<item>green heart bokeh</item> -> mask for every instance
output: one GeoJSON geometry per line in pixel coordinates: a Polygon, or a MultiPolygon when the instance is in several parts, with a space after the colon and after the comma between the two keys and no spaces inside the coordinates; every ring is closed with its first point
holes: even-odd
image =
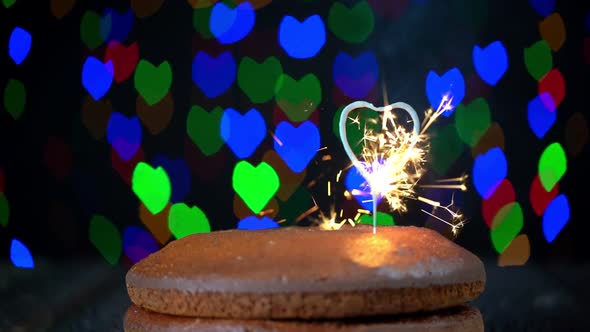
{"type": "MultiPolygon", "coordinates": [[[[101,16],[96,13],[92,11],[86,11],[82,17],[80,27],[80,35],[81,39],[88,48],[88,49],[93,50],[97,48],[103,44],[104,40],[101,34],[101,16]]],[[[110,30],[110,27],[107,29],[110,30]]]]}
{"type": "Polygon", "coordinates": [[[132,176],[132,189],[148,210],[153,214],[157,214],[163,210],[167,205],[171,196],[171,184],[168,176],[165,170],[161,166],[155,169],[143,162],[139,162],[136,166],[132,176]]]}
{"type": "Polygon", "coordinates": [[[454,124],[451,123],[446,126],[437,128],[431,132],[430,139],[431,146],[430,147],[430,164],[433,171],[439,176],[444,176],[448,170],[454,163],[464,150],[465,146],[457,134],[454,124]]]}
{"type": "Polygon", "coordinates": [[[134,81],[135,87],[138,92],[144,99],[148,105],[152,106],[160,101],[165,97],[169,90],[172,82],[172,70],[168,61],[164,61],[157,67],[156,67],[148,61],[141,59],[138,64],[135,71],[134,81]]]}
{"type": "Polygon", "coordinates": [[[459,104],[455,111],[455,126],[460,139],[471,147],[476,146],[480,139],[486,132],[490,126],[491,122],[491,115],[489,106],[486,100],[482,98],[477,98],[468,105],[459,104]]]}
{"type": "Polygon", "coordinates": [[[220,107],[216,107],[210,112],[208,112],[199,106],[194,105],[191,109],[187,118],[186,127],[187,133],[195,145],[202,151],[204,155],[209,156],[214,154],[219,151],[224,142],[220,134],[220,125],[224,110],[220,107]]]}
{"type": "Polygon", "coordinates": [[[122,242],[120,233],[113,223],[103,216],[95,215],[91,220],[89,226],[89,238],[91,243],[96,247],[100,254],[104,257],[106,261],[112,265],[116,265],[118,262],[122,252],[122,242]]]}
{"type": "Polygon", "coordinates": [[[25,108],[26,98],[26,91],[24,85],[18,80],[10,79],[7,84],[4,91],[4,106],[7,112],[16,120],[20,117],[23,112],[25,108]]]}
{"type": "Polygon", "coordinates": [[[524,59],[527,70],[534,79],[538,81],[550,71],[553,67],[553,58],[552,51],[550,47],[545,40],[540,40],[529,47],[524,49],[524,59]]]}
{"type": "Polygon", "coordinates": [[[265,162],[261,162],[258,166],[255,167],[247,161],[240,161],[235,167],[232,178],[233,187],[235,191],[242,199],[247,206],[256,214],[261,211],[275,194],[279,188],[280,184],[278,175],[272,167],[265,162]]]}
{"type": "Polygon", "coordinates": [[[274,91],[277,81],[283,72],[282,64],[275,56],[267,58],[263,63],[260,64],[248,57],[244,57],[241,61],[239,66],[237,79],[239,87],[253,103],[264,103],[270,101],[274,96],[274,91]]]}
{"type": "Polygon", "coordinates": [[[312,113],[318,106],[321,102],[322,98],[322,91],[320,81],[315,75],[310,73],[306,75],[298,81],[297,81],[287,74],[280,75],[275,88],[276,100],[277,103],[291,121],[296,122],[301,122],[307,120],[312,113]]]}
{"type": "Polygon", "coordinates": [[[179,239],[192,234],[203,233],[209,233],[211,230],[208,218],[202,210],[196,206],[190,207],[183,203],[177,203],[172,206],[169,213],[168,220],[169,229],[174,236],[179,239]]]}
{"type": "Polygon", "coordinates": [[[496,215],[493,220],[490,233],[493,246],[497,252],[501,254],[509,245],[522,229],[523,225],[523,213],[520,204],[515,201],[504,206],[496,215]]]}
{"type": "Polygon", "coordinates": [[[330,9],[328,16],[328,25],[331,31],[341,40],[351,43],[362,43],[367,39],[374,29],[374,17],[371,5],[366,1],[360,1],[350,8],[339,2],[335,2],[330,9]]]}
{"type": "Polygon", "coordinates": [[[538,165],[538,172],[540,181],[545,190],[548,192],[552,191],[555,186],[565,174],[567,170],[567,159],[566,154],[561,144],[556,142],[549,145],[542,153],[538,165]]]}

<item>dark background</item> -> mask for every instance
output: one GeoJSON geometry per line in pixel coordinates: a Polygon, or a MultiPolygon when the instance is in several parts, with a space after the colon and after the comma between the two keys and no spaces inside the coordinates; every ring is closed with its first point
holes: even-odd
{"type": "MultiPolygon", "coordinates": [[[[533,214],[528,201],[530,183],[536,174],[538,158],[549,142],[563,142],[566,121],[573,112],[586,112],[585,91],[588,81],[588,66],[584,65],[583,48],[585,9],[581,3],[558,1],[554,10],[564,18],[567,36],[564,46],[553,54],[554,66],[563,73],[566,83],[566,98],[559,108],[556,124],[541,141],[533,135],[526,120],[526,105],[536,95],[537,83],[527,74],[523,59],[523,49],[540,39],[537,23],[542,19],[526,1],[479,1],[480,10],[474,3],[455,0],[447,3],[442,1],[410,2],[399,18],[384,18],[376,15],[375,29],[367,42],[356,46],[341,42],[328,31],[326,47],[315,58],[308,60],[290,59],[274,42],[285,71],[296,78],[313,71],[320,79],[324,90],[322,103],[318,108],[323,143],[336,158],[333,170],[347,166],[338,138],[332,133],[332,120],[338,105],[332,103],[331,61],[339,49],[352,53],[370,49],[378,57],[382,78],[385,78],[390,101],[404,100],[420,111],[429,107],[424,91],[425,76],[431,70],[442,73],[456,65],[466,76],[474,71],[471,59],[472,45],[486,45],[498,39],[503,42],[509,54],[509,69],[498,85],[492,88],[487,98],[492,112],[492,119],[502,126],[506,140],[506,152],[509,168],[508,179],[512,182],[525,215],[523,232],[530,237],[533,259],[557,258],[581,260],[588,257],[585,247],[588,225],[585,221],[585,192],[588,181],[587,144],[580,156],[568,160],[568,171],[560,183],[560,192],[567,194],[571,208],[571,220],[553,244],[547,244],[542,235],[541,220],[533,214]]],[[[32,50],[22,65],[16,67],[6,52],[0,53],[4,80],[14,77],[24,82],[27,92],[26,108],[20,119],[14,120],[6,112],[1,115],[0,164],[5,173],[6,195],[10,203],[11,216],[8,228],[0,232],[2,257],[7,257],[10,238],[16,236],[29,246],[34,256],[68,257],[81,254],[94,255],[94,249],[87,239],[87,224],[93,214],[103,214],[122,228],[126,225],[140,224],[137,214],[138,199],[111,167],[111,149],[106,139],[94,140],[81,123],[81,104],[87,95],[80,83],[81,67],[87,54],[102,55],[104,46],[90,53],[80,39],[80,20],[86,9],[100,12],[110,6],[122,12],[130,8],[127,2],[93,2],[75,5],[68,15],[59,20],[52,16],[47,4],[31,8],[18,1],[12,8],[3,9],[0,24],[0,40],[7,40],[13,27],[17,25],[27,29],[33,36],[32,50]],[[55,180],[45,161],[46,145],[50,137],[62,139],[68,149],[53,158],[67,172],[64,181],[55,180]]],[[[217,105],[247,110],[251,106],[236,84],[223,96],[211,101],[198,91],[191,79],[191,67],[196,48],[210,51],[231,50],[236,59],[249,54],[237,45],[219,46],[215,41],[202,41],[192,25],[192,8],[182,1],[168,1],[152,16],[142,19],[136,18],[127,41],[138,41],[140,56],[156,64],[168,59],[173,69],[172,93],[175,105],[174,115],[168,128],[155,137],[144,131],[142,148],[148,161],[159,153],[174,158],[183,157],[186,138],[185,121],[191,105],[206,107],[217,105]]],[[[232,204],[231,171],[237,161],[225,146],[222,151],[227,157],[223,169],[212,184],[203,183],[193,175],[192,191],[184,202],[199,205],[208,215],[213,229],[236,228],[237,219],[226,204],[232,204]]],[[[460,199],[460,206],[470,221],[458,238],[458,242],[480,254],[496,255],[490,244],[488,230],[480,215],[481,200],[473,188],[460,199]]],[[[266,30],[273,38],[282,15],[290,14],[301,19],[316,12],[326,19],[331,2],[296,2],[290,5],[276,1],[257,11],[255,30],[266,30]]],[[[131,78],[121,84],[113,86],[105,98],[112,102],[113,110],[129,116],[135,114],[136,92],[131,78]]],[[[452,176],[471,171],[473,161],[468,146],[461,157],[447,173],[452,176]]],[[[395,218],[399,224],[423,224],[424,216],[411,214],[395,218]]],[[[249,160],[255,164],[271,145],[269,137],[249,160]]],[[[257,107],[270,123],[273,106],[271,102],[257,107]]],[[[308,167],[309,178],[325,170],[317,162],[308,167]]],[[[442,119],[434,126],[442,126],[452,120],[442,119]]]]}
{"type": "MultiPolygon", "coordinates": [[[[557,110],[557,122],[541,141],[528,128],[526,109],[528,102],[537,95],[537,82],[527,74],[522,50],[540,39],[538,25],[542,18],[527,1],[487,1],[433,0],[428,1],[410,1],[400,17],[386,18],[376,15],[375,28],[367,42],[357,46],[338,41],[328,29],[326,44],[318,56],[307,60],[290,59],[276,44],[276,30],[281,19],[286,13],[301,19],[317,12],[325,21],[333,1],[275,1],[257,11],[255,31],[267,31],[271,38],[249,43],[277,51],[285,72],[296,78],[312,71],[321,79],[323,91],[322,103],[318,108],[322,143],[335,158],[329,167],[315,161],[308,167],[308,181],[319,174],[338,170],[347,164],[340,143],[332,131],[332,121],[338,106],[332,100],[332,62],[339,49],[354,54],[370,48],[378,58],[381,76],[385,79],[390,101],[406,101],[420,111],[429,107],[424,90],[425,79],[431,69],[440,74],[453,67],[460,68],[465,77],[474,72],[471,56],[473,45],[486,45],[497,40],[503,41],[509,56],[509,69],[498,85],[491,88],[486,98],[490,105],[493,120],[502,126],[506,142],[505,152],[509,168],[508,175],[524,212],[524,233],[531,241],[531,257],[526,267],[499,269],[495,266],[498,255],[491,245],[488,228],[481,217],[481,199],[472,188],[457,200],[469,221],[456,241],[484,258],[492,271],[490,284],[496,293],[485,299],[485,306],[500,314],[486,316],[486,320],[506,318],[509,310],[499,311],[500,303],[529,301],[558,279],[556,288],[570,294],[588,294],[586,286],[582,289],[587,271],[588,252],[587,191],[589,181],[588,144],[576,158],[568,158],[568,171],[559,183],[560,192],[568,195],[571,211],[571,219],[553,243],[548,244],[542,235],[541,219],[533,213],[528,198],[530,185],[537,172],[538,157],[550,142],[564,142],[567,119],[576,112],[588,113],[589,66],[584,63],[584,41],[590,34],[584,27],[590,4],[586,1],[556,1],[555,9],[564,19],[567,37],[564,46],[552,55],[554,66],[562,72],[566,82],[566,98],[557,110]],[[514,290],[500,287],[510,283],[519,285],[521,299],[510,297],[514,290]]],[[[0,113],[0,168],[4,171],[5,192],[10,204],[10,220],[6,228],[0,228],[0,266],[10,266],[10,241],[16,237],[30,249],[40,272],[49,270],[55,276],[78,269],[76,264],[99,261],[98,266],[107,266],[88,239],[88,222],[96,214],[107,216],[122,231],[128,225],[142,225],[138,217],[139,200],[111,166],[111,148],[107,141],[93,139],[81,122],[81,106],[87,95],[80,82],[83,60],[90,54],[102,57],[104,46],[90,53],[80,39],[80,19],[86,10],[101,12],[109,6],[122,12],[130,8],[128,1],[81,1],[61,20],[51,14],[48,3],[18,1],[13,7],[0,9],[1,87],[11,78],[18,78],[27,89],[26,108],[20,119],[15,120],[5,112],[0,113]],[[23,65],[16,66],[8,56],[7,41],[14,26],[21,26],[32,34],[34,44],[23,65]],[[64,180],[56,179],[45,162],[46,145],[50,136],[62,139],[67,149],[49,159],[67,171],[64,180]]],[[[186,117],[191,106],[196,104],[208,109],[216,105],[243,110],[253,107],[234,83],[228,94],[210,101],[195,86],[191,78],[191,66],[197,48],[214,52],[230,49],[237,61],[254,49],[237,45],[221,46],[214,41],[203,41],[192,25],[193,9],[184,1],[165,1],[159,11],[147,18],[136,18],[127,41],[138,41],[140,58],[156,64],[168,59],[173,69],[172,93],[175,105],[174,114],[169,126],[157,136],[143,132],[142,148],[148,162],[159,153],[174,158],[187,158],[186,117]]],[[[197,205],[205,211],[214,230],[235,228],[238,220],[232,209],[234,194],[231,184],[231,173],[237,160],[224,146],[221,153],[227,158],[212,184],[193,176],[192,191],[183,202],[197,205]]],[[[106,97],[113,103],[113,110],[129,116],[134,114],[137,95],[131,79],[113,87],[106,97]]],[[[471,172],[474,161],[468,146],[448,172],[449,177],[471,172]]],[[[423,225],[426,218],[419,213],[411,212],[403,216],[395,216],[397,225],[423,225]]],[[[249,161],[255,164],[272,145],[268,136],[249,161]]],[[[256,105],[271,127],[274,103],[256,105]]],[[[5,296],[13,295],[37,279],[29,276],[11,290],[5,287],[5,296]]],[[[546,312],[566,312],[565,307],[554,301],[546,312]]],[[[435,126],[444,126],[453,118],[440,120],[435,126]]],[[[130,261],[123,256],[121,265],[129,267],[130,261]]],[[[113,297],[122,302],[119,288],[113,297]]],[[[107,308],[108,299],[97,308],[107,308]]],[[[48,290],[48,298],[57,294],[48,290]]],[[[112,275],[122,272],[115,267],[112,275]]]]}

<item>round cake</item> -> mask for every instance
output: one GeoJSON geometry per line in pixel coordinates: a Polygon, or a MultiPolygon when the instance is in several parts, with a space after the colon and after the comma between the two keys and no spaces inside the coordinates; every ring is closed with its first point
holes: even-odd
{"type": "Polygon", "coordinates": [[[197,318],[173,316],[149,312],[136,306],[131,306],[124,317],[124,326],[125,332],[169,332],[190,331],[213,332],[243,332],[247,331],[270,332],[280,331],[285,332],[318,332],[323,331],[346,332],[478,332],[484,332],[483,319],[478,309],[466,306],[461,306],[433,313],[413,315],[408,317],[382,318],[367,320],[328,321],[320,322],[316,321],[238,320],[197,318]]]}
{"type": "Polygon", "coordinates": [[[125,277],[130,300],[136,305],[147,310],[170,315],[206,318],[258,319],[327,319],[400,314],[443,309],[463,304],[478,297],[485,288],[485,271],[482,263],[476,256],[432,230],[424,228],[395,226],[378,228],[375,235],[371,226],[343,227],[337,231],[322,230],[318,227],[292,227],[255,231],[233,230],[187,236],[170,244],[133,266],[125,277]]]}

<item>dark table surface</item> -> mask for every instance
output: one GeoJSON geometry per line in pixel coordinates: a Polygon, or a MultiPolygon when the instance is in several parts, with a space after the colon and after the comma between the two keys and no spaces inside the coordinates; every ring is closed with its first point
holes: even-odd
{"type": "MultiPolygon", "coordinates": [[[[22,270],[9,267],[8,261],[0,264],[0,331],[20,332],[31,331],[121,331],[123,316],[130,303],[125,290],[124,277],[126,269],[122,267],[110,267],[103,262],[71,261],[58,263],[38,262],[34,270],[22,270]]],[[[545,265],[531,264],[521,267],[499,268],[491,261],[486,263],[488,279],[485,293],[473,304],[481,310],[485,321],[486,331],[590,331],[590,306],[587,300],[590,295],[590,264],[555,264],[545,265]]]]}

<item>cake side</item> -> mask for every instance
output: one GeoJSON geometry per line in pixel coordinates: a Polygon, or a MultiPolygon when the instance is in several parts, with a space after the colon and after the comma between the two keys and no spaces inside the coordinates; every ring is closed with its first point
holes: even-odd
{"type": "Polygon", "coordinates": [[[191,331],[218,332],[222,331],[231,332],[258,331],[262,332],[281,331],[313,332],[326,331],[352,332],[415,332],[419,331],[426,332],[484,332],[482,316],[478,309],[466,306],[461,306],[453,309],[426,315],[417,315],[409,317],[404,317],[373,319],[371,321],[325,322],[287,321],[253,320],[236,320],[178,317],[149,312],[136,306],[131,306],[124,317],[124,328],[126,332],[168,332],[191,331]]]}

